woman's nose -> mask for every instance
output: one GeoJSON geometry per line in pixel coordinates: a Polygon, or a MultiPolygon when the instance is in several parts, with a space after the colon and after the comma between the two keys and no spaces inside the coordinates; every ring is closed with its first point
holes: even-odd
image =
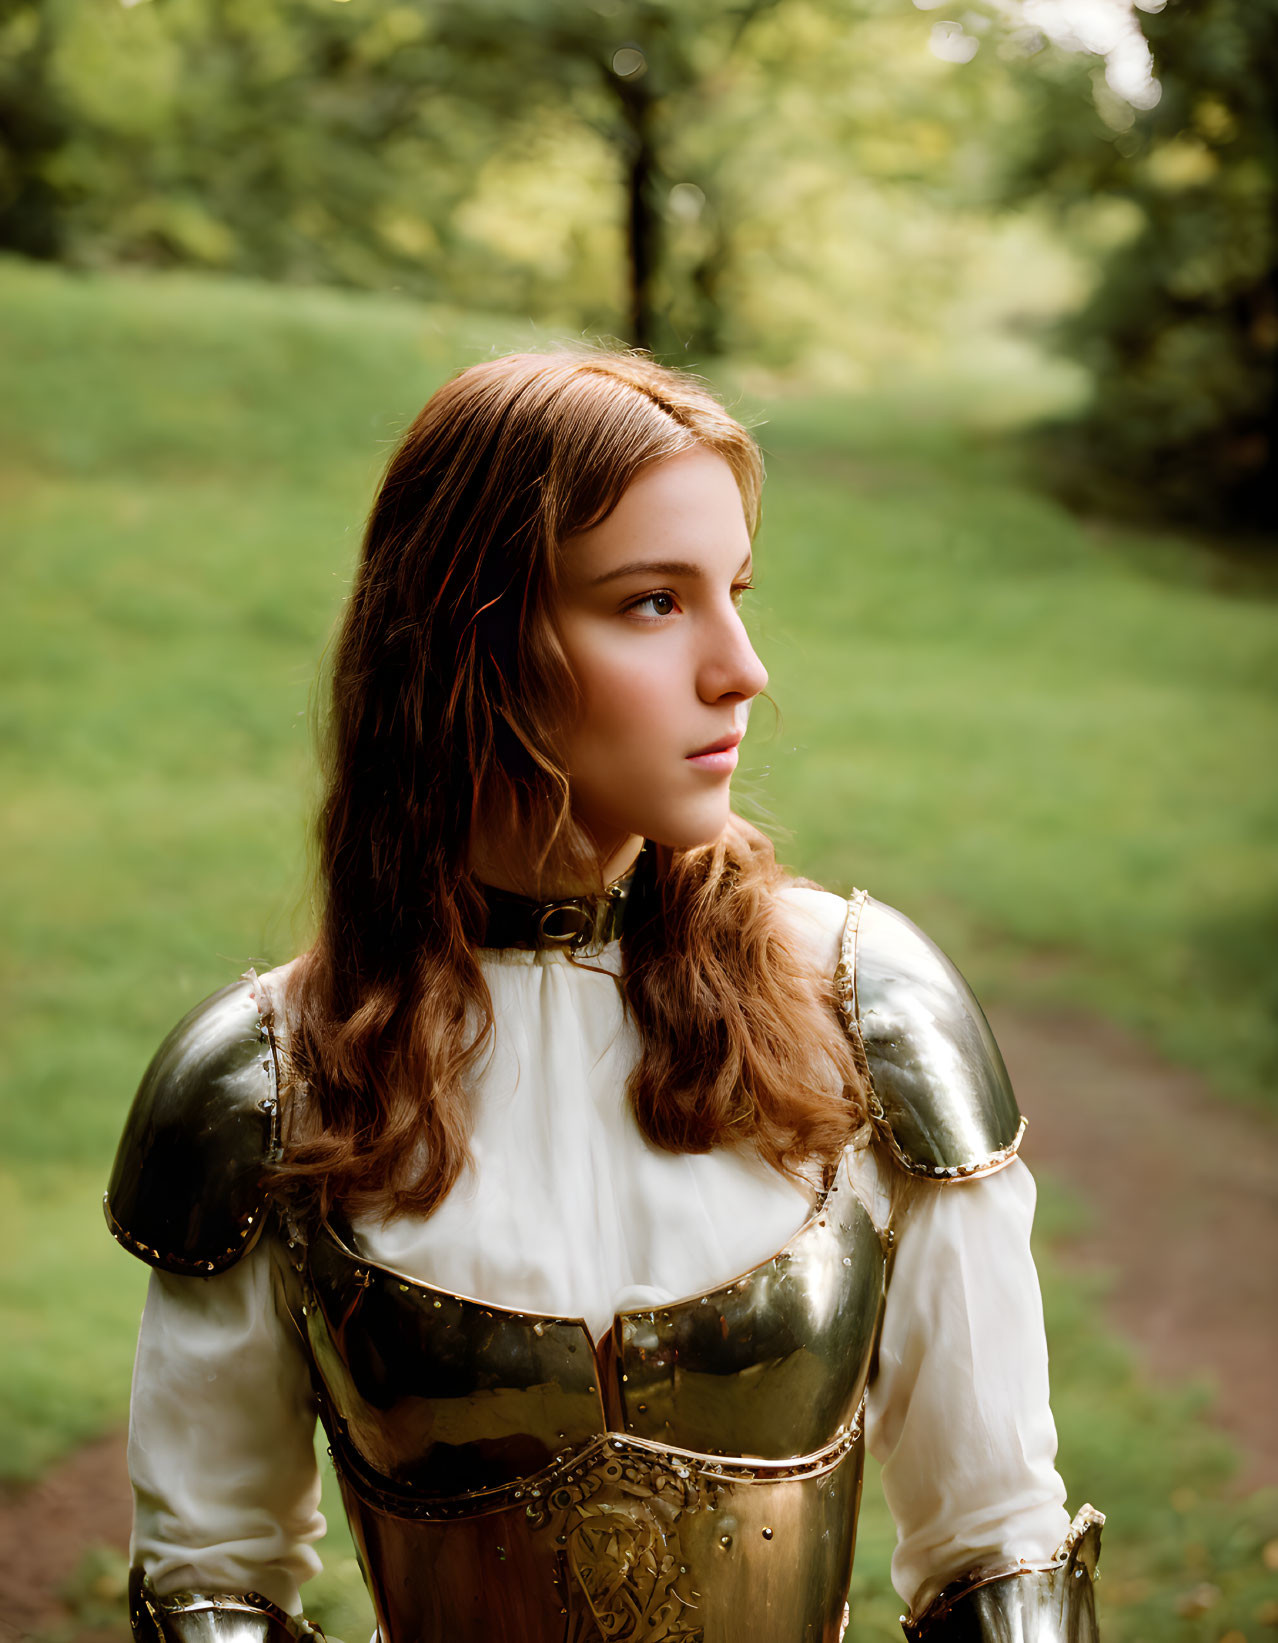
{"type": "Polygon", "coordinates": [[[734,611],[726,633],[719,636],[711,654],[704,660],[699,681],[700,693],[705,701],[718,701],[727,696],[736,696],[749,700],[764,690],[768,682],[768,673],[753,647],[739,615],[734,611]]]}

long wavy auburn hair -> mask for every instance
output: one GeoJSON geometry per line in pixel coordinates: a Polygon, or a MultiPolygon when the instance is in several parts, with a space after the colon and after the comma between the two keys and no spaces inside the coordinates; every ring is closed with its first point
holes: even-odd
{"type": "MultiPolygon", "coordinates": [[[[473,828],[534,841],[542,884],[598,883],[602,864],[572,819],[570,786],[558,756],[559,735],[579,699],[553,624],[559,551],[564,540],[604,520],[641,469],[699,445],[723,457],[735,475],[752,532],[757,527],[762,465],[752,437],[694,380],[629,353],[562,352],[499,358],[467,369],[433,395],[392,455],[368,522],[360,565],[335,644],[318,834],[321,900],[317,939],[296,965],[289,987],[289,1123],[280,1180],[353,1214],[429,1213],[449,1192],[468,1160],[467,1080],[493,1029],[492,1006],[476,951],[484,925],[483,899],[467,866],[473,828]]],[[[642,1132],[658,1146],[682,1152],[742,1142],[788,1173],[814,1157],[831,1162],[866,1117],[865,1087],[834,1011],[831,984],[805,962],[775,901],[785,878],[765,837],[735,817],[716,844],[681,852],[656,851],[656,884],[623,938],[621,988],[642,1044],[628,1094],[642,1132]]]]}

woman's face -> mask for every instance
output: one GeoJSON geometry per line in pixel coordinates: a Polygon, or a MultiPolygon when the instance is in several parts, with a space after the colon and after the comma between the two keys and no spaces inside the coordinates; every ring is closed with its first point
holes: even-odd
{"type": "Polygon", "coordinates": [[[581,693],[581,706],[562,746],[574,814],[611,866],[624,863],[642,837],[682,850],[716,840],[728,820],[730,781],[751,703],[768,680],[747,636],[737,604],[751,576],[751,543],[737,484],[725,460],[699,447],[644,469],[606,520],[564,543],[556,626],[581,693]]]}

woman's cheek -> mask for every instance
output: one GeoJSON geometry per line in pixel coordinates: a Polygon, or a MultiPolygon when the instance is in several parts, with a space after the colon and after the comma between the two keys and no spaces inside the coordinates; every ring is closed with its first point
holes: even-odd
{"type": "Polygon", "coordinates": [[[654,726],[654,717],[660,719],[666,713],[659,681],[653,677],[648,658],[635,656],[623,649],[613,654],[599,676],[598,718],[613,732],[632,734],[654,726]]]}

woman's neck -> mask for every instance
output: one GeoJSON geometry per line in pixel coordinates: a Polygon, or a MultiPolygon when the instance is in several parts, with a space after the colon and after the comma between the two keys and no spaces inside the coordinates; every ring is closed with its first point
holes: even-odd
{"type": "Polygon", "coordinates": [[[512,838],[501,842],[477,832],[471,842],[468,858],[469,871],[481,883],[518,895],[542,901],[599,894],[603,888],[625,874],[635,864],[644,842],[641,835],[627,835],[598,846],[600,866],[598,879],[586,874],[565,873],[556,877],[543,870],[540,876],[526,841],[512,838]]]}

